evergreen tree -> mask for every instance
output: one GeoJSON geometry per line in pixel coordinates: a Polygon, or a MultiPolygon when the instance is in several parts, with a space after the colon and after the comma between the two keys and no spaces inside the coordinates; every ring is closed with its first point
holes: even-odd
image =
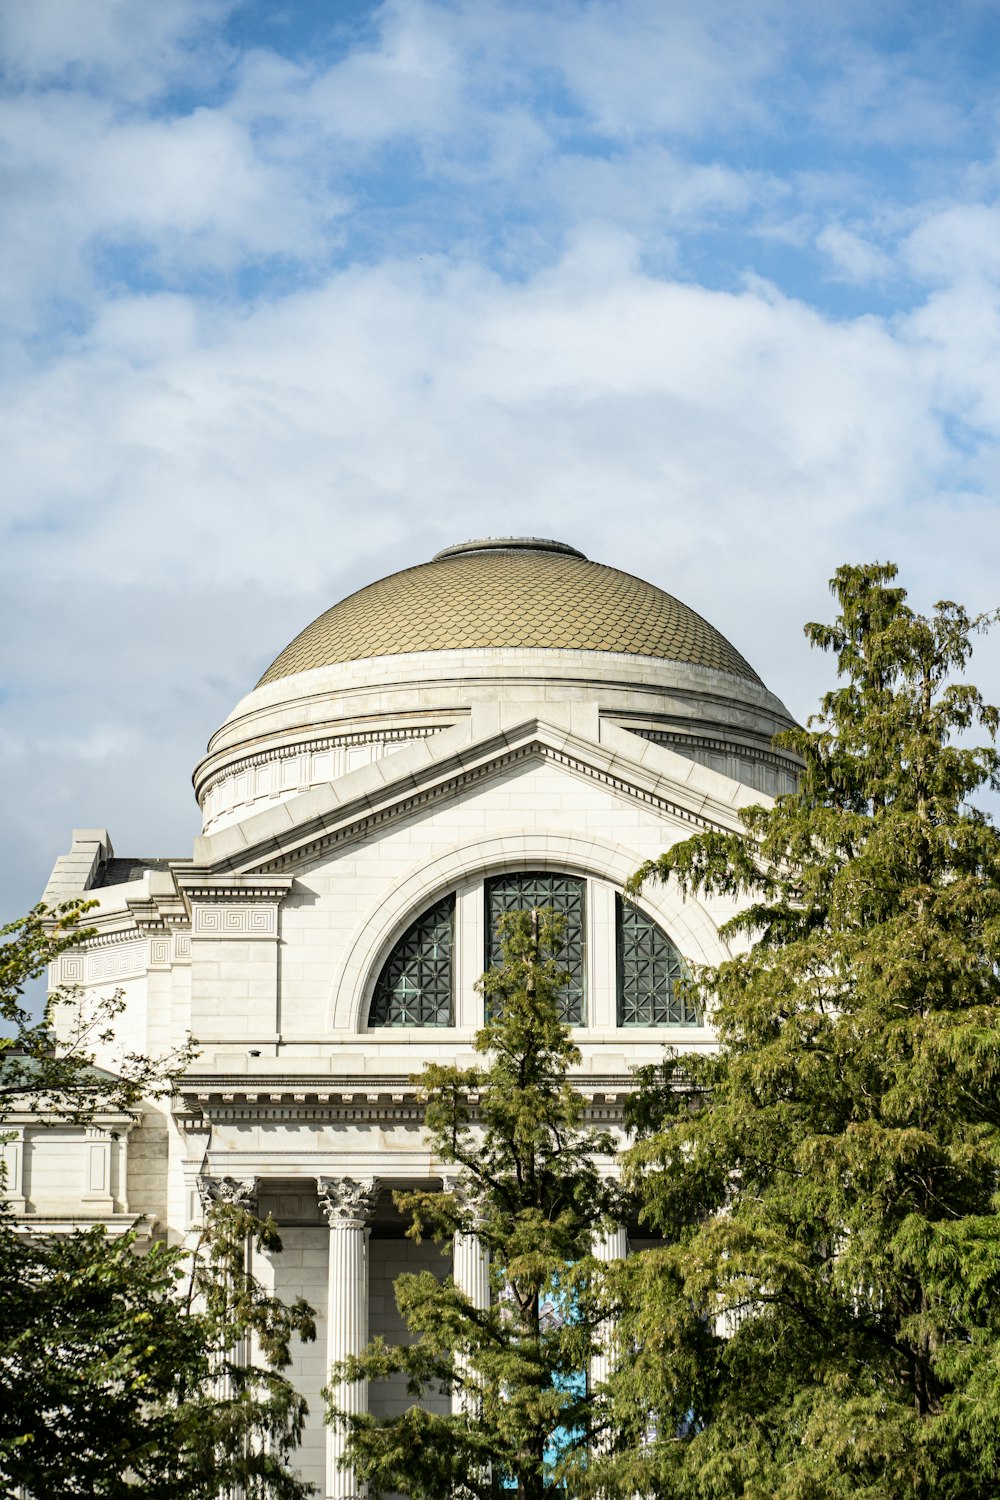
{"type": "MultiPolygon", "coordinates": [[[[4,1200],[0,1172],[0,1492],[33,1500],[78,1496],[94,1500],[122,1500],[140,1494],[153,1500],[216,1500],[223,1492],[254,1500],[300,1500],[312,1491],[291,1468],[307,1407],[282,1372],[290,1364],[290,1339],[315,1337],[311,1310],[300,1300],[289,1307],[267,1293],[251,1271],[247,1244],[275,1254],[282,1246],[273,1220],[260,1220],[237,1201],[213,1204],[193,1253],[157,1242],[140,1254],[135,1232],[111,1239],[101,1227],[57,1235],[27,1234],[4,1200]]],[[[129,1111],[152,1093],[165,1093],[192,1053],[185,1047],[161,1060],[130,1054],[117,1075],[94,1066],[91,1047],[109,1041],[121,1003],[116,995],[82,1014],[74,991],[52,993],[40,1020],[30,1017],[23,988],[68,948],[90,934],[79,925],[87,904],[74,901],[51,912],[42,907],[0,931],[0,1016],[11,1033],[0,1039],[0,1134],[12,1111],[81,1125],[108,1111],[129,1111]]]]}
{"type": "Polygon", "coordinates": [[[364,1354],[335,1368],[334,1380],[383,1379],[402,1371],[412,1397],[459,1392],[462,1410],[445,1416],[414,1406],[398,1417],[330,1415],[349,1427],[348,1459],[374,1496],[391,1490],[418,1500],[516,1495],[522,1500],[539,1500],[548,1489],[584,1484],[590,1445],[601,1437],[603,1398],[587,1389],[586,1372],[607,1312],[600,1265],[590,1256],[595,1235],[621,1211],[614,1190],[603,1181],[595,1159],[614,1153],[611,1137],[580,1125],[585,1102],[567,1078],[580,1056],[557,1012],[560,992],[570,976],[558,964],[562,921],[548,911],[512,913],[501,919],[502,958],[480,981],[488,1017],[474,1044],[486,1065],[465,1069],[430,1064],[419,1077],[426,1103],[426,1130],[435,1158],[462,1173],[458,1191],[398,1193],[395,1202],[412,1217],[411,1238],[430,1236],[449,1252],[455,1235],[476,1235],[489,1258],[491,1305],[477,1309],[450,1276],[442,1282],[429,1271],[396,1279],[396,1302],[415,1342],[395,1347],[376,1339],[364,1354]]]}
{"type": "Polygon", "coordinates": [[[625,1334],[633,1354],[616,1379],[618,1442],[603,1474],[607,1494],[669,1496],[674,1500],[832,1500],[847,1497],[985,1500],[1000,1493],[1000,836],[970,798],[998,781],[998,752],[967,742],[977,729],[994,737],[999,715],[961,677],[979,621],[947,602],[926,618],[910,611],[893,566],[841,567],[831,584],[841,610],[834,626],[808,625],[811,643],[835,653],[840,680],[808,727],[781,736],[804,762],[800,790],[745,813],[743,835],[702,834],[670,850],[634,878],[677,881],[683,890],[745,899],[725,933],[742,952],[695,977],[700,1000],[719,1036],[718,1056],[670,1056],[634,1100],[631,1170],[664,1246],[630,1260],[621,1274],[625,1334]]]}

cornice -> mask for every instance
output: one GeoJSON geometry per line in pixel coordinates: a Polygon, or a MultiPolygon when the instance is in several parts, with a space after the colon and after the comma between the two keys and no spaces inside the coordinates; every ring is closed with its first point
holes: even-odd
{"type": "Polygon", "coordinates": [[[100,925],[95,922],[97,929],[93,935],[74,945],[72,951],[91,952],[142,939],[143,932],[131,914],[111,913],[100,925]]]}
{"type": "MultiPolygon", "coordinates": [[[[530,759],[549,760],[630,800],[692,826],[730,832],[736,825],[734,812],[701,793],[692,793],[633,762],[558,728],[532,720],[475,744],[464,744],[448,754],[360,796],[294,823],[294,805],[285,804],[286,823],[278,833],[269,831],[252,841],[254,818],[242,826],[242,834],[252,840],[204,869],[271,876],[295,868],[479,785],[530,759]]],[[[222,841],[230,829],[216,836],[222,841]]]]}
{"type": "Polygon", "coordinates": [[[103,1110],[91,1116],[86,1127],[66,1115],[61,1115],[57,1107],[51,1107],[44,1112],[29,1106],[19,1109],[16,1096],[11,1104],[5,1105],[4,1123],[20,1130],[35,1126],[39,1131],[66,1130],[81,1130],[92,1127],[104,1132],[113,1132],[118,1136],[128,1137],[133,1130],[142,1123],[142,1111],[103,1110]]]}
{"type": "Polygon", "coordinates": [[[101,1214],[45,1213],[26,1212],[11,1214],[11,1222],[16,1231],[23,1233],[67,1234],[100,1226],[113,1240],[135,1229],[138,1244],[146,1244],[153,1236],[159,1221],[155,1218],[130,1212],[101,1214]]]}
{"type": "Polygon", "coordinates": [[[189,925],[189,913],[182,898],[175,894],[170,896],[154,895],[147,898],[127,899],[126,904],[137,927],[144,933],[163,933],[185,928],[189,925]]]}
{"type": "MultiPolygon", "coordinates": [[[[176,1124],[184,1131],[201,1131],[213,1123],[254,1122],[304,1122],[339,1124],[379,1121],[386,1124],[423,1122],[425,1107],[412,1080],[392,1077],[330,1082],[330,1078],[291,1078],[276,1076],[236,1080],[223,1074],[183,1079],[174,1094],[172,1114],[176,1124]]],[[[634,1077],[627,1075],[588,1076],[572,1083],[585,1100],[584,1119],[591,1123],[620,1121],[625,1100],[634,1089],[634,1077]]],[[[471,1092],[467,1098],[475,1121],[479,1094],[471,1092]]]]}
{"type": "Polygon", "coordinates": [[[285,898],[293,885],[292,877],[256,877],[252,875],[226,876],[203,875],[196,872],[178,879],[178,885],[188,904],[223,902],[227,904],[234,902],[279,902],[285,898]]]}

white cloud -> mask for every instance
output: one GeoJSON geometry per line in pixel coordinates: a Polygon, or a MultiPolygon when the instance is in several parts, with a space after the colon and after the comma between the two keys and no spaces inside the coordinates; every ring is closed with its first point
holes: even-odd
{"type": "Polygon", "coordinates": [[[998,524],[990,509],[974,510],[978,547],[952,519],[957,496],[935,494],[939,477],[968,472],[939,417],[969,399],[956,384],[957,349],[942,355],[932,339],[933,303],[898,328],[869,318],[836,324],[763,283],[731,295],[644,274],[629,237],[585,233],[560,265],[514,286],[470,263],[400,261],[339,273],[324,285],[254,310],[204,313],[185,297],[130,298],[112,307],[72,355],[3,393],[9,485],[22,500],[3,552],[10,617],[19,743],[36,745],[35,757],[3,757],[19,799],[47,777],[79,793],[55,796],[20,832],[36,862],[60,849],[71,824],[110,822],[120,848],[181,848],[194,822],[185,775],[209,733],[265,664],[309,617],[349,590],[465,536],[505,530],[563,536],[593,555],[651,578],[711,616],[800,713],[808,708],[818,670],[798,636],[802,619],[827,615],[823,581],[842,560],[895,555],[918,586],[989,604],[998,524]],[[154,781],[157,807],[144,809],[144,787],[154,781]]]}
{"type": "Polygon", "coordinates": [[[71,80],[109,88],[116,96],[136,98],[159,92],[167,82],[183,73],[189,85],[204,81],[207,72],[216,65],[214,29],[239,0],[97,0],[8,0],[0,9],[0,53],[8,78],[20,83],[41,84],[71,80]]]}
{"type": "Polygon", "coordinates": [[[950,283],[967,278],[982,278],[993,281],[1000,280],[1000,209],[995,204],[980,202],[948,205],[937,212],[929,212],[910,236],[905,247],[906,258],[914,273],[927,281],[950,283]]]}
{"type": "Polygon", "coordinates": [[[648,237],[659,231],[666,234],[733,222],[748,212],[780,202],[788,190],[769,173],[737,170],[720,162],[704,163],[688,160],[660,146],[640,146],[606,158],[569,152],[555,156],[539,171],[538,197],[562,206],[571,222],[598,218],[648,237]]]}
{"type": "Polygon", "coordinates": [[[195,822],[187,774],[213,727],[305,620],[351,589],[465,536],[502,530],[555,534],[675,591],[725,630],[797,712],[807,711],[821,670],[800,641],[800,621],[829,614],[823,583],[841,560],[897,556],[922,603],[944,592],[983,606],[993,601],[1000,429],[1000,223],[985,186],[970,203],[886,201],[838,151],[856,123],[904,101],[903,121],[955,127],[898,56],[889,79],[852,34],[861,6],[816,19],[784,0],[609,4],[406,0],[369,10],[365,39],[314,55],[225,44],[211,0],[16,0],[0,16],[11,87],[0,108],[0,149],[8,204],[0,270],[11,337],[0,372],[0,427],[5,455],[3,582],[5,658],[0,746],[12,832],[1,880],[33,897],[73,825],[109,823],[122,852],[181,852],[195,822]],[[808,302],[830,286],[804,277],[818,245],[838,275],[883,291],[899,268],[931,289],[910,311],[837,319],[808,302]],[[819,39],[819,74],[804,69],[808,38],[819,39]],[[267,280],[271,258],[304,277],[267,280]],[[895,267],[879,249],[907,234],[895,267]],[[238,273],[257,277],[253,296],[240,298],[238,273]]]}
{"type": "Polygon", "coordinates": [[[437,134],[454,127],[465,84],[464,61],[447,13],[429,5],[408,3],[383,6],[378,46],[355,50],[343,60],[318,74],[299,100],[300,117],[343,139],[368,142],[399,134],[437,134]]]}
{"type": "Polygon", "coordinates": [[[843,224],[832,223],[825,226],[816,239],[817,246],[829,256],[838,275],[844,279],[856,283],[862,284],[883,279],[892,272],[893,264],[892,258],[868,240],[843,224]]]}
{"type": "Polygon", "coordinates": [[[663,130],[685,137],[709,127],[716,129],[760,112],[753,86],[777,67],[783,46],[774,20],[784,7],[766,3],[748,5],[730,0],[709,0],[696,7],[673,0],[656,0],[624,6],[604,0],[595,0],[570,22],[548,32],[568,85],[601,130],[616,138],[663,130]]]}
{"type": "MultiPolygon", "coordinates": [[[[719,566],[740,575],[726,592],[735,619],[756,595],[758,573],[778,567],[785,527],[807,552],[875,514],[897,511],[926,475],[944,471],[952,456],[934,409],[952,391],[930,354],[928,332],[917,325],[901,334],[871,319],[838,325],[761,284],[735,296],[650,277],[637,267],[634,241],[597,232],[583,236],[559,266],[514,286],[470,263],[394,263],[348,272],[273,305],[204,317],[184,298],[130,299],[113,307],[71,357],[7,393],[8,470],[22,519],[47,517],[48,530],[16,532],[8,541],[7,565],[19,573],[42,572],[72,594],[140,586],[165,601],[178,575],[207,589],[238,589],[254,579],[273,596],[312,598],[381,567],[382,552],[413,560],[464,534],[493,530],[498,513],[512,529],[563,532],[606,555],[612,517],[628,523],[611,545],[616,559],[684,592],[689,577],[705,582],[719,566]]],[[[240,626],[262,654],[280,646],[251,620],[240,626]]]]}
{"type": "Polygon", "coordinates": [[[329,187],[317,192],[304,168],[271,159],[250,131],[223,110],[199,108],[180,118],[116,118],[107,105],[84,97],[39,97],[0,101],[0,148],[19,165],[20,181],[7,186],[17,196],[18,210],[0,248],[0,302],[9,329],[32,324],[45,316],[44,301],[54,296],[89,309],[101,296],[107,281],[113,285],[137,262],[169,283],[196,273],[229,271],[273,255],[306,264],[329,251],[348,200],[329,187]],[[129,257],[118,270],[120,255],[129,257]]]}

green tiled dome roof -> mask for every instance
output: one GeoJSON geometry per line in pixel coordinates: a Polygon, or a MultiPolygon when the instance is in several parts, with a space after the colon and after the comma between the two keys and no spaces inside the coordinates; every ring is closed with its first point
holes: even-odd
{"type": "Polygon", "coordinates": [[[713,626],[679,600],[633,575],[593,562],[566,544],[531,538],[510,538],[463,543],[437,554],[431,562],[403,570],[364,587],[319,616],[284,649],[260,680],[259,686],[323,665],[387,655],[452,649],[489,648],[568,649],[653,656],[720,670],[756,682],[761,680],[745,660],[713,626]]]}

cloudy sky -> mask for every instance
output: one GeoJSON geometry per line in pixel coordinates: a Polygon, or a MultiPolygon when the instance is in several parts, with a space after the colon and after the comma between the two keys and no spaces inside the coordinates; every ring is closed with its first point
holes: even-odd
{"type": "MultiPolygon", "coordinates": [[[[0,915],[30,906],[74,826],[108,826],[119,854],[186,854],[197,820],[188,776],[210,733],[300,626],[347,591],[470,535],[552,535],[677,593],[726,632],[798,715],[808,712],[829,671],[802,643],[801,622],[830,614],[825,582],[838,562],[894,558],[918,606],[946,596],[982,610],[1000,602],[1000,94],[1000,10],[992,0],[489,0],[8,0],[0,9],[0,382],[2,575],[0,915]]],[[[1000,697],[1000,650],[985,645],[976,658],[980,683],[1000,697]]]]}

